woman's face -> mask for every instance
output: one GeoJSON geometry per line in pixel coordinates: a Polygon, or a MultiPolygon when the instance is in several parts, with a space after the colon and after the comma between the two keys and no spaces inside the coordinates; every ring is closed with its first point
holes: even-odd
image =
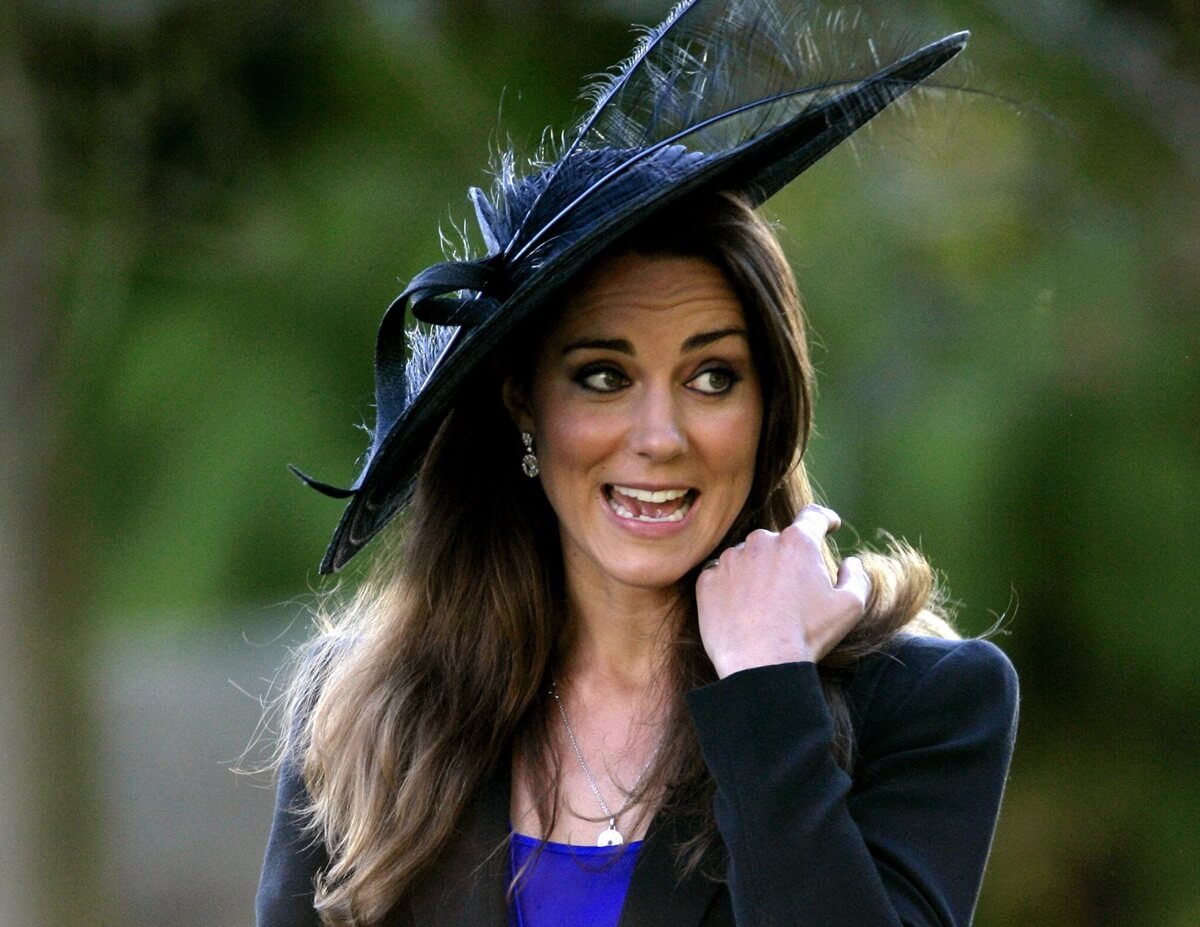
{"type": "Polygon", "coordinates": [[[751,355],[745,316],[739,300],[721,270],[702,258],[624,254],[601,263],[567,299],[563,314],[540,348],[527,397],[506,384],[506,400],[520,427],[534,433],[542,486],[558,518],[567,577],[647,588],[670,587],[713,550],[741,511],[752,485],[763,413],[760,380],[751,355]]]}

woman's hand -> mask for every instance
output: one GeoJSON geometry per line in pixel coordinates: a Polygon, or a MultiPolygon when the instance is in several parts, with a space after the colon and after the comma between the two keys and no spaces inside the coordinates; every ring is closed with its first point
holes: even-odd
{"type": "Polygon", "coordinates": [[[791,525],[778,533],[761,529],[752,532],[743,543],[725,551],[718,560],[701,571],[696,586],[699,627],[704,646],[720,678],[751,667],[791,662],[820,661],[857,623],[863,615],[870,585],[861,560],[852,556],[841,563],[835,584],[821,553],[825,534],[841,526],[838,514],[819,505],[806,506],[791,525]]]}

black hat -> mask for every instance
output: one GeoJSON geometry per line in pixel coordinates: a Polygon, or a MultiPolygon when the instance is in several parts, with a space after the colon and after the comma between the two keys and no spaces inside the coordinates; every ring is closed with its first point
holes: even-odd
{"type": "Polygon", "coordinates": [[[736,191],[757,206],[881,111],[952,59],[966,44],[969,33],[959,32],[885,57],[858,19],[836,12],[814,12],[814,4],[800,3],[785,12],[783,0],[684,0],[659,27],[646,32],[631,57],[586,92],[592,109],[551,156],[544,153],[520,176],[511,155],[502,155],[493,192],[469,191],[487,252],[481,259],[442,262],[419,273],[389,307],[379,327],[375,357],[376,422],[364,464],[353,486],[343,490],[296,473],[310,486],[330,496],[350,499],[320,566],[322,574],[339,570],[406,504],[424,451],[453,404],[457,390],[515,327],[532,318],[585,263],[669,205],[700,191],[736,191]],[[406,328],[405,309],[427,326],[406,328]]]}

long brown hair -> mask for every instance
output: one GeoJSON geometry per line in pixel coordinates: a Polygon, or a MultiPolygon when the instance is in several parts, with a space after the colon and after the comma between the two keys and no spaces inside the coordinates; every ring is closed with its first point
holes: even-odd
{"type": "MultiPolygon", "coordinates": [[[[496,355],[507,358],[468,383],[425,457],[412,503],[377,555],[369,578],[324,630],[289,694],[290,752],[302,768],[311,804],[306,809],[315,836],[325,842],[332,863],[317,885],[316,906],[327,925],[378,924],[439,856],[467,805],[499,765],[516,756],[533,781],[547,784],[534,798],[541,821],[549,828],[558,812],[559,770],[544,696],[562,645],[565,615],[563,569],[556,520],[538,484],[519,474],[520,443],[501,401],[500,378],[530,369],[537,334],[526,331],[496,355]]],[[[705,257],[724,271],[744,305],[763,393],[765,414],[754,481],[746,504],[723,543],[738,542],[756,527],[781,530],[814,498],[801,458],[810,429],[813,384],[800,304],[793,277],[773,230],[740,198],[722,193],[677,208],[621,243],[620,249],[705,257]]],[[[716,677],[700,642],[695,615],[694,573],[681,579],[675,644],[665,678],[668,736],[639,792],[661,797],[661,807],[698,823],[693,837],[677,849],[681,872],[719,858],[719,841],[711,811],[712,785],[683,705],[681,694],[716,677]]],[[[933,573],[919,553],[902,543],[890,542],[885,553],[860,553],[873,584],[865,614],[855,629],[821,662],[822,681],[835,724],[834,754],[846,769],[853,763],[852,730],[844,693],[844,673],[866,654],[882,649],[902,627],[951,637],[954,633],[936,610],[933,573]]],[[[826,549],[830,569],[837,565],[832,549],[826,549]]]]}

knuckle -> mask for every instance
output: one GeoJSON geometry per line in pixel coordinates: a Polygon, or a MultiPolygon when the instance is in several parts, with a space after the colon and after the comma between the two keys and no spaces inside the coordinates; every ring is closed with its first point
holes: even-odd
{"type": "Polygon", "coordinates": [[[776,533],[765,528],[757,528],[748,535],[745,544],[759,546],[777,537],[776,533]]]}
{"type": "Polygon", "coordinates": [[[855,588],[844,588],[836,591],[840,607],[843,612],[849,615],[857,615],[861,614],[865,606],[865,600],[859,589],[855,588]]]}
{"type": "Polygon", "coordinates": [[[826,530],[836,530],[841,524],[841,519],[837,512],[826,506],[815,503],[810,503],[801,510],[797,521],[808,521],[819,523],[826,530]]]}

